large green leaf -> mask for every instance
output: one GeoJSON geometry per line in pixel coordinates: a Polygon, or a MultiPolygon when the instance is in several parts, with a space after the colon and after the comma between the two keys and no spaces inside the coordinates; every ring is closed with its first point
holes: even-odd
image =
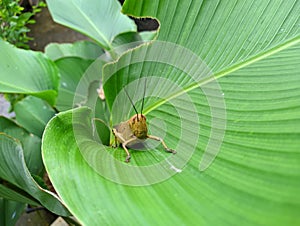
{"type": "Polygon", "coordinates": [[[114,124],[125,120],[134,113],[123,90],[124,85],[139,110],[146,80],[145,105],[144,112],[147,116],[151,133],[163,137],[168,145],[177,150],[176,156],[161,152],[162,148],[154,143],[147,143],[152,151],[131,151],[132,159],[129,164],[123,163],[126,154],[121,148],[111,149],[96,142],[92,123],[93,113],[85,107],[63,113],[52,119],[46,129],[43,139],[44,162],[54,186],[72,213],[85,225],[106,224],[123,224],[142,225],[146,224],[221,225],[300,225],[298,214],[300,210],[300,108],[299,103],[300,91],[299,62],[300,58],[299,1],[197,1],[130,1],[125,2],[123,11],[136,16],[150,16],[158,18],[161,26],[157,39],[170,42],[156,42],[142,46],[126,53],[118,61],[104,67],[104,89],[114,124]],[[64,165],[64,169],[56,169],[55,165],[64,165]],[[84,193],[84,198],[77,196],[84,193]]]}
{"type": "Polygon", "coordinates": [[[58,72],[53,62],[46,58],[42,53],[19,49],[0,39],[0,47],[1,51],[0,56],[0,66],[1,70],[0,77],[0,92],[5,93],[17,93],[30,94],[41,98],[49,102],[49,104],[54,105],[56,98],[58,86],[59,78],[58,72]]]}
{"type": "Polygon", "coordinates": [[[68,212],[60,201],[60,199],[56,197],[56,195],[40,187],[33,178],[25,164],[22,146],[18,141],[0,132],[0,158],[2,161],[0,167],[0,178],[8,182],[13,185],[22,190],[29,194],[33,200],[36,199],[44,206],[51,211],[57,214],[65,216],[69,214],[68,212]]]}
{"type": "Polygon", "coordinates": [[[38,98],[30,96],[29,96],[20,101],[14,106],[14,110],[16,114],[16,119],[18,123],[32,133],[40,137],[41,137],[42,134],[44,130],[45,125],[46,125],[50,118],[54,116],[55,112],[51,106],[42,100],[38,98]]]}
{"type": "Polygon", "coordinates": [[[136,27],[133,21],[126,16],[121,13],[121,7],[118,1],[114,0],[106,1],[108,0],[87,0],[89,1],[69,0],[62,1],[54,0],[47,0],[47,4],[54,20],[58,23],[62,24],[78,31],[88,36],[97,42],[102,48],[109,50],[112,48],[112,42],[115,36],[119,35],[118,34],[130,31],[135,31],[136,27]],[[69,18],[76,18],[73,20],[69,18]]]}

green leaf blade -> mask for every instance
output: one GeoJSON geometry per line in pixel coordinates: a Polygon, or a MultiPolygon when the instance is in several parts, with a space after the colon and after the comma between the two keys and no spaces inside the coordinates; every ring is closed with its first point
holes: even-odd
{"type": "Polygon", "coordinates": [[[150,2],[144,1],[137,5],[134,1],[126,1],[123,7],[123,12],[137,16],[151,16],[155,17],[159,20],[163,20],[162,26],[167,27],[160,29],[157,39],[165,41],[177,43],[195,52],[201,59],[205,61],[214,72],[239,62],[243,62],[250,58],[275,47],[280,47],[281,44],[290,40],[295,39],[299,42],[299,26],[296,25],[299,18],[297,12],[300,7],[299,1],[291,1],[288,2],[279,0],[271,3],[265,2],[262,4],[255,1],[224,2],[212,1],[189,1],[171,4],[172,1],[161,2],[157,1],[150,2]],[[168,15],[179,15],[174,17],[165,17],[165,10],[161,10],[168,4],[168,15]],[[185,18],[184,21],[178,18],[185,18]],[[180,33],[179,31],[186,31],[180,33]]]}
{"type": "MultiPolygon", "coordinates": [[[[60,72],[61,76],[60,85],[58,95],[56,108],[57,106],[58,110],[63,111],[68,110],[72,108],[74,104],[80,104],[78,103],[74,103],[74,97],[76,92],[76,88],[81,79],[85,74],[86,71],[92,63],[94,61],[75,57],[65,57],[57,60],[55,63],[60,72]]],[[[96,89],[94,91],[96,94],[96,89]]]]}
{"type": "Polygon", "coordinates": [[[38,136],[41,137],[45,127],[50,118],[54,116],[55,112],[49,105],[40,99],[35,97],[29,96],[24,99],[16,104],[14,108],[16,115],[16,119],[18,123],[29,131],[38,136]]]}
{"type": "Polygon", "coordinates": [[[16,123],[4,117],[0,117],[0,132],[4,133],[19,140],[21,142],[24,153],[23,152],[26,164],[31,174],[39,175],[42,171],[43,170],[43,166],[41,154],[41,139],[15,124],[16,123]]]}
{"type": "MultiPolygon", "coordinates": [[[[298,13],[300,5],[298,1],[274,1],[270,2],[250,1],[227,2],[219,1],[125,1],[124,12],[139,16],[152,16],[158,18],[161,24],[158,39],[176,43],[190,50],[207,64],[218,80],[212,80],[212,72],[203,78],[201,73],[190,79],[194,61],[179,51],[172,52],[167,48],[162,48],[153,56],[164,56],[175,61],[155,61],[148,57],[155,42],[134,49],[125,53],[115,62],[104,67],[104,90],[111,113],[112,125],[125,121],[134,113],[127,98],[117,99],[121,96],[123,87],[129,86],[130,95],[136,105],[140,107],[143,94],[143,81],[147,78],[147,97],[145,101],[145,113],[150,122],[151,131],[161,135],[172,148],[179,140],[186,146],[176,151],[179,155],[190,150],[190,143],[194,136],[198,138],[193,156],[182,169],[167,180],[145,186],[124,185],[112,182],[101,175],[97,166],[109,166],[108,174],[114,170],[119,169],[119,178],[129,180],[139,178],[147,180],[147,174],[143,174],[139,171],[145,163],[154,163],[166,158],[159,155],[155,148],[145,152],[130,150],[133,159],[129,166],[138,166],[133,177],[115,165],[121,165],[125,155],[124,150],[105,147],[105,151],[114,157],[113,161],[108,161],[101,151],[102,146],[98,145],[86,130],[81,133],[88,155],[74,143],[79,141],[72,135],[72,114],[79,113],[83,115],[80,128],[90,124],[90,113],[85,109],[78,109],[64,113],[50,122],[44,138],[48,141],[43,150],[46,166],[55,187],[72,212],[85,224],[96,224],[95,219],[105,224],[151,224],[166,225],[167,223],[192,225],[196,222],[202,225],[234,225],[241,222],[245,225],[296,225],[300,223],[298,215],[300,208],[299,184],[300,178],[299,101],[299,38],[298,13]],[[182,132],[180,123],[174,120],[177,113],[172,106],[172,101],[180,103],[178,109],[187,109],[183,94],[189,95],[195,107],[199,121],[190,120],[191,124],[199,123],[200,130],[192,126],[182,132]],[[210,140],[221,142],[218,154],[208,167],[201,168],[201,161],[205,158],[210,140]],[[50,145],[65,131],[69,131],[53,153],[50,145]],[[88,183],[90,191],[83,199],[76,198],[76,194],[85,192],[88,183]],[[67,165],[63,172],[53,168],[58,161],[63,165],[67,165]],[[154,82],[150,78],[156,76],[171,82],[154,82]],[[221,111],[213,112],[225,101],[225,114],[221,111]],[[186,71],[172,62],[180,62],[191,70],[186,71]],[[68,175],[72,175],[76,180],[63,181],[68,175]],[[172,82],[180,86],[183,90],[173,89],[172,82]],[[182,139],[182,134],[190,135],[190,139],[182,139]],[[222,127],[225,119],[226,130],[222,127]],[[73,186],[73,192],[67,192],[73,186]],[[217,83],[220,87],[212,86],[217,83]]],[[[158,179],[165,171],[149,175],[158,179]]]]}
{"type": "Polygon", "coordinates": [[[0,199],[0,206],[1,216],[0,221],[1,225],[14,226],[24,210],[26,205],[24,203],[20,203],[13,201],[8,200],[1,198],[0,199]]]}
{"type": "Polygon", "coordinates": [[[89,60],[94,60],[104,53],[102,49],[99,46],[92,42],[88,41],[77,41],[79,42],[71,43],[65,43],[61,44],[55,43],[51,43],[45,47],[45,54],[51,59],[55,61],[61,58],[68,57],[77,57],[89,60]]]}
{"type": "Polygon", "coordinates": [[[25,191],[33,197],[41,202],[46,208],[55,213],[66,216],[69,214],[68,212],[58,198],[52,193],[41,188],[34,180],[30,174],[26,166],[24,159],[23,152],[21,144],[12,138],[2,133],[0,135],[0,157],[4,160],[1,165],[0,170],[0,177],[16,186],[25,191]]]}
{"type": "Polygon", "coordinates": [[[55,103],[57,92],[59,77],[57,70],[55,67],[54,63],[47,58],[41,53],[19,49],[16,48],[7,43],[0,39],[0,49],[1,47],[0,62],[1,71],[0,78],[0,91],[4,93],[17,93],[30,94],[41,98],[47,101],[51,106],[55,103]]]}
{"type": "Polygon", "coordinates": [[[47,0],[47,4],[52,15],[55,21],[59,23],[69,27],[82,33],[88,36],[94,40],[102,47],[107,50],[110,50],[113,39],[116,35],[129,31],[135,31],[136,27],[133,21],[128,18],[117,11],[121,11],[121,7],[117,1],[100,1],[91,0],[83,2],[76,0],[70,0],[61,2],[56,0],[47,0]],[[76,15],[76,19],[70,21],[70,18],[75,18],[74,15],[76,15]]]}

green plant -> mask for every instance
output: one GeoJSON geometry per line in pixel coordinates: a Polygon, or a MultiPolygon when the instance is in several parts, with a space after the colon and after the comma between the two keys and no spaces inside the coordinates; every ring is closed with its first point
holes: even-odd
{"type": "MultiPolygon", "coordinates": [[[[0,46],[15,61],[7,63],[7,55],[0,54],[0,65],[11,65],[1,72],[0,91],[6,93],[24,93],[36,97],[28,97],[16,114],[17,120],[26,130],[11,122],[6,122],[1,139],[1,159],[5,159],[5,165],[1,164],[0,176],[4,181],[27,191],[17,196],[19,201],[41,204],[50,210],[62,215],[69,215],[63,207],[56,208],[61,199],[70,212],[84,225],[111,224],[168,224],[233,225],[237,224],[250,225],[296,225],[300,223],[298,215],[300,208],[300,144],[299,135],[300,111],[298,99],[300,95],[299,68],[300,53],[299,2],[275,0],[271,2],[253,1],[174,1],[139,1],[129,0],[125,2],[122,9],[124,13],[138,17],[154,17],[159,21],[160,27],[154,40],[145,43],[142,37],[150,37],[136,32],[133,22],[119,12],[121,7],[114,1],[92,1],[81,6],[81,1],[65,1],[47,0],[49,9],[55,21],[79,31],[93,39],[97,45],[87,42],[71,45],[52,44],[46,50],[46,54],[16,49],[1,41],[0,46]],[[124,163],[124,150],[110,147],[110,128],[135,113],[122,89],[126,87],[136,106],[140,108],[145,78],[147,82],[144,113],[150,125],[149,129],[165,139],[169,146],[177,150],[177,155],[162,154],[156,143],[147,143],[152,151],[132,151],[130,164],[124,163]],[[42,143],[43,162],[59,198],[54,197],[43,197],[44,191],[34,185],[34,181],[27,172],[28,159],[22,159],[22,153],[29,149],[24,145],[24,139],[19,138],[20,142],[12,138],[12,126],[16,130],[29,131],[40,139],[43,130],[42,143]],[[39,119],[37,125],[22,123],[37,118],[41,118],[40,106],[45,106],[49,113],[47,118],[39,119]],[[98,98],[97,90],[102,92],[102,86],[105,94],[105,100],[98,98]],[[60,112],[54,118],[51,110],[53,106],[60,112]],[[12,67],[21,63],[22,71],[12,67]],[[12,155],[6,150],[14,150],[19,155],[12,155]],[[26,114],[18,120],[18,116],[24,112],[32,112],[26,114]],[[18,172],[14,172],[15,164],[19,165],[18,172]],[[31,60],[23,63],[24,58],[31,60]]],[[[16,192],[13,186],[2,186],[0,190],[2,197],[11,198],[16,192]]]]}
{"type": "Polygon", "coordinates": [[[24,48],[25,49],[29,49],[28,42],[33,39],[29,37],[28,38],[27,33],[31,30],[26,26],[29,24],[34,24],[35,20],[32,17],[41,11],[41,7],[45,7],[45,3],[41,2],[36,6],[33,6],[32,12],[23,12],[24,8],[19,5],[19,0],[1,0],[0,5],[0,37],[5,40],[13,44],[18,47],[24,48]]]}

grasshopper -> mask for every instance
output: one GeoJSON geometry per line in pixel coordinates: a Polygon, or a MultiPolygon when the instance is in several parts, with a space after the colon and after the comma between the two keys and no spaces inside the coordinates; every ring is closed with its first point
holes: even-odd
{"type": "MultiPolygon", "coordinates": [[[[171,153],[176,154],[176,151],[172,149],[168,148],[163,139],[159,137],[151,135],[148,134],[148,130],[146,120],[146,118],[144,114],[142,114],[144,104],[144,96],[142,101],[141,113],[139,114],[134,104],[125,88],[124,89],[124,90],[132,105],[136,114],[126,121],[114,126],[113,127],[112,131],[115,138],[115,145],[122,144],[122,146],[126,153],[127,154],[125,162],[129,162],[131,157],[129,152],[127,148],[128,145],[130,145],[138,143],[142,140],[143,141],[147,139],[152,139],[161,142],[166,152],[170,152],[171,153]]],[[[144,90],[144,95],[145,97],[145,88],[144,90]]],[[[145,85],[146,87],[146,82],[145,85]]]]}

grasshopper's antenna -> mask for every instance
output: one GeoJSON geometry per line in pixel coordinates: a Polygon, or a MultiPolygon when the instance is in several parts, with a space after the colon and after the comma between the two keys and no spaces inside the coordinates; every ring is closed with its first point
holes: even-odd
{"type": "Polygon", "coordinates": [[[123,87],[125,92],[133,107],[137,115],[137,118],[139,121],[138,117],[138,113],[137,109],[136,109],[134,104],[127,91],[123,85],[123,87]]]}
{"type": "Polygon", "coordinates": [[[146,88],[147,78],[145,78],[144,88],[144,92],[142,101],[141,112],[141,116],[142,114],[142,113],[144,105],[144,101],[146,90],[146,88]]]}

